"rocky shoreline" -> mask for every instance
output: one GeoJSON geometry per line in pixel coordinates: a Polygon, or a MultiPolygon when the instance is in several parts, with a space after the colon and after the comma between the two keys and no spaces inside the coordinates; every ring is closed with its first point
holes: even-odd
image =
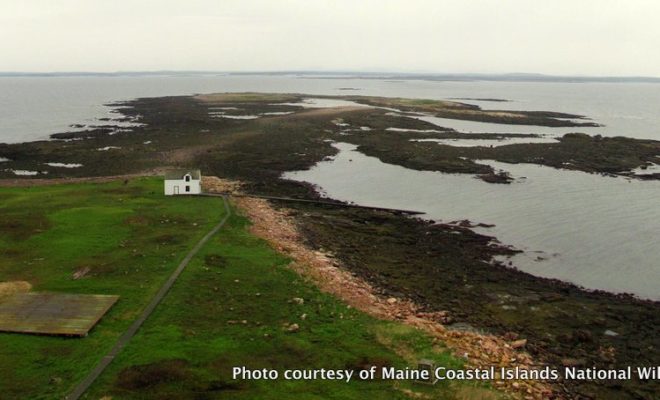
{"type": "MultiPolygon", "coordinates": [[[[352,307],[381,319],[395,320],[425,331],[445,346],[449,347],[455,355],[465,360],[471,368],[488,368],[496,366],[502,368],[517,368],[527,370],[539,369],[544,367],[529,356],[525,350],[526,340],[511,334],[503,337],[447,328],[446,324],[452,321],[447,311],[426,312],[418,305],[409,300],[391,297],[350,272],[332,253],[316,251],[307,246],[293,216],[297,212],[289,209],[275,209],[264,199],[245,197],[241,190],[241,182],[223,180],[216,177],[204,177],[203,184],[205,191],[232,194],[232,199],[243,213],[247,215],[252,223],[251,232],[269,242],[271,246],[293,260],[289,266],[301,275],[311,280],[322,290],[337,296],[352,307]]],[[[492,382],[495,387],[517,396],[536,399],[566,398],[561,384],[544,381],[496,379],[492,382]]]]}

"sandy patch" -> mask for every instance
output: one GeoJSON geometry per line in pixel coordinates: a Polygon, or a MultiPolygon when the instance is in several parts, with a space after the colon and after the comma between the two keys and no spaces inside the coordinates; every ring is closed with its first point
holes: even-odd
{"type": "Polygon", "coordinates": [[[0,301],[7,297],[17,293],[23,293],[27,292],[31,290],[32,286],[29,282],[25,281],[9,281],[7,282],[0,282],[0,301]]]}

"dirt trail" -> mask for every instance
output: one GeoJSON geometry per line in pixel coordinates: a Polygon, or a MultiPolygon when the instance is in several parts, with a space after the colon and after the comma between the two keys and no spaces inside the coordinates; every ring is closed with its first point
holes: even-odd
{"type": "MultiPolygon", "coordinates": [[[[246,197],[236,197],[232,200],[252,222],[251,233],[268,241],[272,247],[294,260],[290,265],[293,270],[310,279],[322,290],[338,297],[351,306],[378,318],[389,320],[396,320],[426,331],[443,344],[449,347],[457,356],[465,358],[468,365],[475,368],[487,368],[491,366],[509,368],[532,369],[540,367],[524,350],[526,340],[519,340],[514,336],[506,338],[497,336],[450,330],[444,327],[442,323],[448,315],[444,312],[425,313],[420,311],[417,305],[407,300],[383,297],[367,282],[347,272],[331,254],[323,253],[306,247],[292,217],[284,209],[275,210],[266,200],[246,197]]],[[[498,380],[493,382],[496,388],[525,399],[559,399],[564,398],[558,388],[547,382],[539,381],[509,380],[498,380]]],[[[206,192],[239,193],[241,185],[237,182],[224,180],[214,177],[203,177],[203,185],[206,192]]]]}

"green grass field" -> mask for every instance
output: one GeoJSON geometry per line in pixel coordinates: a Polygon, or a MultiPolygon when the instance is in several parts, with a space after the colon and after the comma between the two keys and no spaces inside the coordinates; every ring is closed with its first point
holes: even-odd
{"type": "MultiPolygon", "coordinates": [[[[198,254],[148,321],[88,392],[86,398],[141,399],[406,399],[408,390],[425,394],[426,398],[489,399],[500,398],[492,391],[472,384],[442,383],[432,387],[405,382],[387,381],[260,381],[232,380],[231,373],[233,366],[277,369],[304,368],[361,369],[370,365],[406,367],[420,358],[432,358],[439,364],[458,367],[462,364],[424,334],[400,324],[376,320],[323,293],[286,267],[290,261],[272,250],[265,242],[247,233],[248,220],[235,214],[198,254]],[[289,333],[284,327],[295,322],[301,329],[289,333]]],[[[0,334],[0,386],[2,399],[61,399],[80,381],[126,329],[189,250],[223,216],[222,200],[213,198],[168,198],[162,195],[160,179],[144,179],[128,182],[0,189],[0,281],[27,280],[35,291],[121,295],[119,301],[85,339],[9,334],[0,334]],[[89,270],[81,279],[73,279],[74,272],[89,270]]]]}

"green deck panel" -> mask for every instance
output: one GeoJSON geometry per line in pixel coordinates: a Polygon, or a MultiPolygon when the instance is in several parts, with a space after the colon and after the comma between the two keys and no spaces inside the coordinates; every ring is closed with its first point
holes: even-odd
{"type": "Polygon", "coordinates": [[[108,295],[90,295],[51,293],[18,293],[0,302],[0,332],[7,332],[54,335],[86,336],[89,332],[103,316],[118,300],[120,296],[108,295]]]}

